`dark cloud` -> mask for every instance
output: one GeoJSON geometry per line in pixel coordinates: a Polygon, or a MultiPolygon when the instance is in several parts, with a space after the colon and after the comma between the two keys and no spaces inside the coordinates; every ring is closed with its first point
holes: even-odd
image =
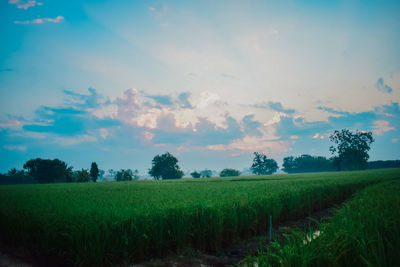
{"type": "Polygon", "coordinates": [[[295,110],[293,109],[284,109],[281,103],[279,102],[274,102],[270,101],[268,102],[264,102],[252,105],[252,107],[263,109],[268,108],[275,111],[281,112],[287,114],[291,114],[295,113],[295,110]]]}
{"type": "Polygon", "coordinates": [[[279,102],[274,102],[270,101],[267,103],[269,108],[276,111],[288,114],[292,114],[296,112],[295,111],[294,109],[284,109],[281,103],[279,102]]]}
{"type": "Polygon", "coordinates": [[[89,95],[84,95],[73,92],[64,89],[64,93],[69,97],[64,105],[59,107],[52,107],[42,106],[35,111],[35,119],[29,123],[26,123],[23,127],[24,130],[32,132],[47,133],[57,134],[61,136],[70,136],[86,134],[90,131],[102,128],[106,128],[121,125],[121,122],[117,120],[108,118],[98,118],[90,114],[86,109],[89,108],[99,108],[102,99],[93,88],[89,88],[89,95]]]}
{"type": "Polygon", "coordinates": [[[391,87],[384,83],[384,79],[382,77],[378,79],[376,86],[377,90],[378,90],[385,93],[389,93],[389,95],[393,91],[391,87]]]}
{"type": "Polygon", "coordinates": [[[66,103],[67,102],[71,105],[81,108],[95,108],[99,107],[102,102],[103,98],[94,88],[88,88],[89,94],[90,95],[79,94],[69,90],[64,90],[64,94],[70,97],[66,99],[66,103]]]}
{"type": "Polygon", "coordinates": [[[146,97],[152,99],[157,103],[161,105],[167,106],[171,106],[175,103],[174,102],[171,97],[172,96],[164,95],[146,95],[146,97]]]}
{"type": "Polygon", "coordinates": [[[338,111],[332,108],[319,106],[319,107],[316,108],[319,110],[321,110],[326,111],[333,114],[342,115],[350,115],[350,113],[348,112],[342,111],[338,111]]]}
{"type": "Polygon", "coordinates": [[[251,115],[253,114],[245,116],[242,120],[242,122],[244,126],[244,132],[249,135],[263,136],[260,130],[258,129],[263,125],[259,122],[254,120],[254,115],[251,115]]]}
{"type": "Polygon", "coordinates": [[[178,100],[179,106],[183,108],[192,109],[193,107],[189,100],[189,98],[191,94],[189,92],[185,92],[180,94],[179,93],[178,100]]]}

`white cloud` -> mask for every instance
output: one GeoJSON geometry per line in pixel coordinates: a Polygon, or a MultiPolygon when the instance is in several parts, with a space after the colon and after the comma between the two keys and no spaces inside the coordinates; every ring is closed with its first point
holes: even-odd
{"type": "Polygon", "coordinates": [[[14,24],[42,24],[50,22],[53,23],[58,23],[64,20],[64,17],[62,16],[58,16],[55,18],[40,18],[31,20],[21,21],[14,21],[14,24]]]}
{"type": "Polygon", "coordinates": [[[94,136],[88,135],[84,134],[86,135],[82,135],[75,137],[55,137],[53,141],[58,144],[63,146],[67,146],[76,145],[85,142],[96,142],[97,140],[98,139],[94,136]]]}
{"type": "Polygon", "coordinates": [[[3,148],[7,150],[14,151],[26,151],[27,149],[27,147],[22,145],[4,145],[3,148]]]}
{"type": "Polygon", "coordinates": [[[372,126],[373,130],[372,132],[378,136],[380,136],[385,132],[392,130],[396,130],[397,129],[389,125],[389,122],[384,120],[377,120],[373,122],[374,124],[374,126],[372,126]]]}
{"type": "Polygon", "coordinates": [[[38,6],[44,5],[43,4],[42,2],[38,2],[35,0],[24,1],[20,0],[9,0],[8,4],[16,5],[17,7],[17,8],[26,10],[31,7],[38,6]]]}

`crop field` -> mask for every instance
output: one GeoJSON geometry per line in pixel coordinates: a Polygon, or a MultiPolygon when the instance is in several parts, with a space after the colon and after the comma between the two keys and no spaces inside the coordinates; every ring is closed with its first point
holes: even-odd
{"type": "Polygon", "coordinates": [[[370,186],[356,193],[355,198],[345,203],[343,207],[337,210],[332,218],[319,226],[318,230],[309,232],[299,232],[287,229],[288,233],[282,243],[277,241],[268,246],[267,250],[256,257],[249,257],[246,262],[248,266],[268,266],[400,266],[400,193],[400,180],[397,180],[370,186]]]}
{"type": "Polygon", "coordinates": [[[107,183],[61,184],[0,186],[0,238],[2,242],[11,245],[26,247],[38,255],[53,257],[68,265],[99,266],[103,265],[126,264],[156,257],[160,257],[187,248],[208,252],[217,252],[224,246],[237,239],[265,233],[268,226],[268,216],[272,215],[274,224],[290,219],[302,217],[315,210],[341,202],[366,186],[386,181],[400,180],[400,168],[368,171],[319,173],[291,175],[254,176],[231,178],[187,179],[172,181],[150,181],[107,183]]]}

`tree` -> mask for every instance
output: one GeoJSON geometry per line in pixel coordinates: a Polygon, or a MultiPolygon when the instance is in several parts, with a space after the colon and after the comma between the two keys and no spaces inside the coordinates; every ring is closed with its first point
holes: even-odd
{"type": "Polygon", "coordinates": [[[333,161],[321,156],[313,156],[305,154],[298,157],[291,156],[283,158],[282,170],[288,173],[295,173],[310,172],[329,171],[334,170],[333,161]]]}
{"type": "Polygon", "coordinates": [[[83,170],[78,170],[76,173],[76,182],[89,182],[91,177],[89,171],[86,169],[81,169],[83,170]]]}
{"type": "Polygon", "coordinates": [[[93,162],[91,163],[90,176],[93,182],[96,182],[99,176],[99,171],[98,166],[96,162],[93,162]]]}
{"type": "Polygon", "coordinates": [[[26,162],[23,167],[31,175],[40,183],[50,183],[56,180],[67,181],[71,179],[72,173],[72,167],[68,167],[66,163],[58,159],[51,160],[47,159],[35,158],[37,159],[32,159],[26,162]]]}
{"type": "Polygon", "coordinates": [[[219,177],[229,177],[238,176],[240,175],[240,171],[233,169],[225,168],[227,169],[222,170],[219,175],[221,176],[219,177]]]}
{"type": "Polygon", "coordinates": [[[133,173],[131,169],[126,169],[128,170],[122,169],[121,170],[116,172],[114,179],[117,181],[132,181],[133,179],[133,173]]]}
{"type": "Polygon", "coordinates": [[[200,178],[201,176],[201,174],[199,172],[195,171],[189,174],[194,178],[200,178]]]}
{"type": "Polygon", "coordinates": [[[270,159],[265,155],[262,153],[254,152],[255,157],[254,157],[252,166],[250,168],[252,172],[253,173],[259,175],[264,175],[271,174],[277,171],[278,167],[277,163],[274,159],[270,159]]]}
{"type": "Polygon", "coordinates": [[[207,169],[204,170],[200,172],[202,178],[210,178],[212,175],[212,171],[207,169]]]}
{"type": "Polygon", "coordinates": [[[374,141],[372,134],[372,132],[358,131],[358,130],[354,133],[346,129],[343,129],[340,131],[335,130],[333,134],[330,135],[330,139],[335,145],[330,146],[330,150],[334,157],[334,162],[338,170],[356,170],[365,169],[367,166],[367,162],[369,158],[368,151],[370,150],[370,146],[374,141]]]}
{"type": "Polygon", "coordinates": [[[182,178],[183,174],[183,172],[178,165],[177,166],[178,161],[173,155],[168,152],[164,154],[155,156],[152,161],[152,167],[153,168],[149,169],[149,174],[155,178],[156,180],[163,179],[178,179],[182,178]]]}

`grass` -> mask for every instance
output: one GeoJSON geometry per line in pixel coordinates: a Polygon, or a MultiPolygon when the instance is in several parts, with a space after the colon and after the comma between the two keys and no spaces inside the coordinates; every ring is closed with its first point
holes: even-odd
{"type": "Polygon", "coordinates": [[[309,174],[230,178],[192,179],[173,181],[151,181],[108,183],[30,185],[0,186],[0,240],[14,246],[24,246],[39,255],[56,257],[58,261],[71,265],[99,266],[104,265],[126,264],[155,257],[162,257],[170,253],[189,248],[207,252],[215,252],[234,240],[264,233],[267,229],[269,213],[273,215],[274,224],[285,220],[303,216],[313,211],[344,200],[360,189],[372,184],[400,178],[400,169],[371,171],[315,173],[309,174]]]}
{"type": "Polygon", "coordinates": [[[400,189],[400,181],[396,180],[371,186],[357,193],[353,199],[337,210],[332,218],[327,222],[320,225],[318,231],[307,233],[287,229],[287,234],[283,242],[276,241],[267,247],[266,251],[255,257],[250,257],[247,261],[248,266],[272,266],[400,266],[400,189]],[[315,233],[319,233],[318,237],[315,233]]]}

